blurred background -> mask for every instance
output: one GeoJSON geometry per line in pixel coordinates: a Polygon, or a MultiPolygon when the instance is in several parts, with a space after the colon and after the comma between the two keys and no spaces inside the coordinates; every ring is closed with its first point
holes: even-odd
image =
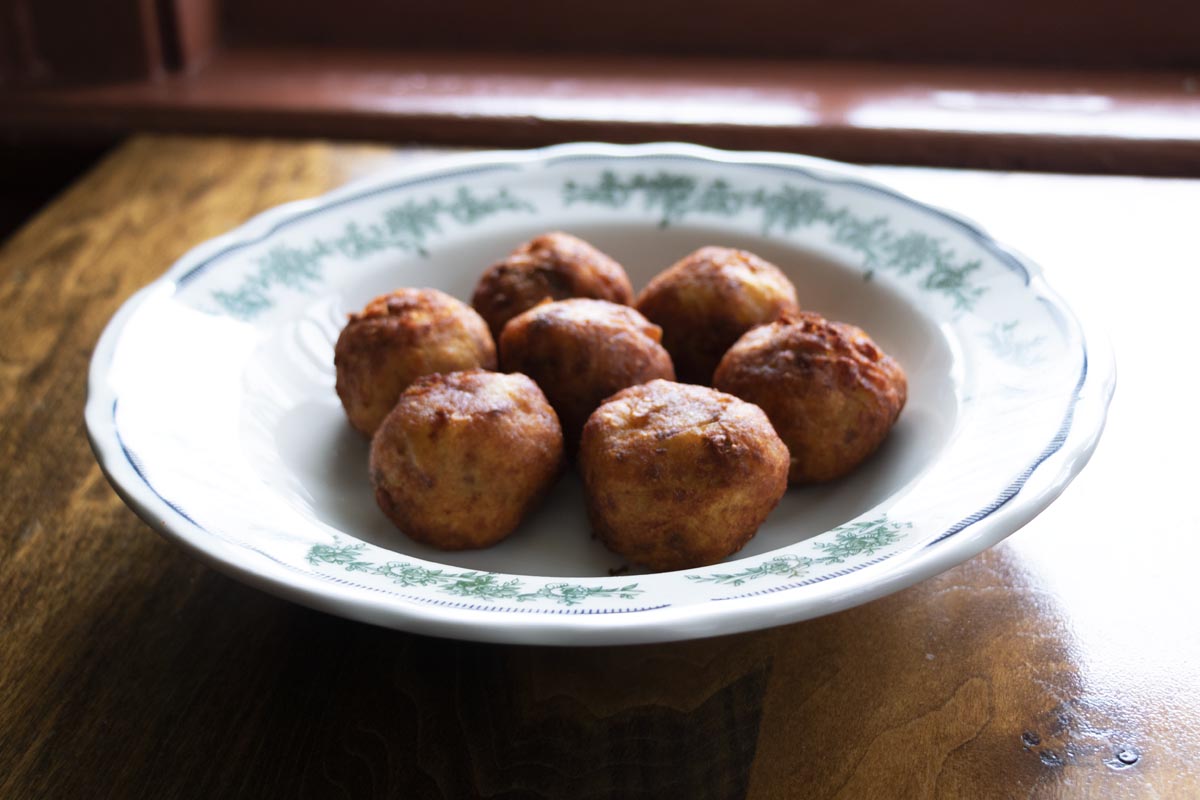
{"type": "Polygon", "coordinates": [[[526,147],[571,140],[683,140],[729,148],[783,150],[860,162],[1135,175],[1200,176],[1200,4],[1175,0],[1012,0],[1002,3],[955,0],[842,0],[836,3],[702,0],[608,0],[602,3],[349,0],[0,0],[0,235],[5,234],[120,139],[141,131],[317,137],[445,145],[526,147]]]}

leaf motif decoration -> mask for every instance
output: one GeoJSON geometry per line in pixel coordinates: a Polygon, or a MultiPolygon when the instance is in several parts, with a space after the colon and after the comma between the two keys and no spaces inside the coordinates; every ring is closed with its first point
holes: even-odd
{"type": "Polygon", "coordinates": [[[659,227],[665,228],[695,214],[730,218],[744,212],[758,213],[763,234],[788,233],[807,227],[823,226],[829,229],[835,242],[858,254],[867,280],[880,270],[889,270],[901,275],[924,273],[919,285],[952,301],[957,310],[970,310],[987,289],[974,283],[983,262],[963,259],[940,239],[916,231],[898,230],[886,216],[868,217],[855,213],[849,206],[832,206],[824,190],[800,189],[786,182],[772,187],[736,188],[723,178],[702,182],[688,174],[662,171],[621,176],[607,169],[591,184],[568,180],[563,184],[562,195],[564,205],[587,204],[621,209],[640,197],[643,210],[657,215],[659,227]]]}
{"type": "Polygon", "coordinates": [[[403,587],[435,587],[445,594],[486,601],[511,600],[521,603],[541,601],[568,606],[579,605],[598,598],[636,599],[643,591],[636,582],[618,586],[595,586],[563,582],[544,585],[531,591],[520,578],[503,579],[495,573],[476,571],[459,571],[429,567],[404,561],[372,562],[361,557],[366,545],[359,543],[344,543],[336,539],[333,544],[314,544],[307,550],[306,561],[316,567],[331,565],[352,572],[360,572],[381,576],[403,587]]]}

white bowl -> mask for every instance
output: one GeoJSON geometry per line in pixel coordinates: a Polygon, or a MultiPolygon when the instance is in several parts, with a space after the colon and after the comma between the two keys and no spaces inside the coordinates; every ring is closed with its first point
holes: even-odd
{"type": "Polygon", "coordinates": [[[766,153],[734,153],[676,144],[628,146],[576,144],[522,152],[485,153],[446,159],[360,181],[319,198],[278,207],[195,249],[125,304],[107,327],[93,356],[86,413],[88,432],[101,465],[120,495],[148,523],[215,567],[254,586],[332,613],[406,630],[478,640],[573,645],[675,640],[755,629],[830,613],[897,590],[963,561],[1018,529],[1051,502],[1086,462],[1099,438],[1116,374],[1103,338],[1088,333],[1031,264],[958,216],[922,205],[863,177],[864,170],[810,158],[766,153]],[[623,262],[636,286],[700,245],[743,246],[780,265],[796,284],[802,307],[861,326],[908,371],[909,402],[884,447],[852,476],[830,485],[791,490],[746,548],[720,565],[665,574],[620,573],[621,561],[590,537],[579,481],[569,473],[542,508],[504,543],[484,551],[449,554],[418,545],[393,528],[375,505],[366,476],[367,443],[348,427],[333,389],[332,345],[348,314],[376,295],[401,286],[435,286],[466,301],[482,269],[528,238],[548,230],[569,230],[623,262]]]}

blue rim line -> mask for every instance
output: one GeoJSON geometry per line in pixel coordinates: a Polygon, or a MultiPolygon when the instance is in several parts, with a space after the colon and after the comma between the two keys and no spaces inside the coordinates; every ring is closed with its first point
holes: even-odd
{"type": "MultiPolygon", "coordinates": [[[[1001,261],[1009,270],[1022,277],[1026,286],[1031,284],[1031,274],[1024,264],[985,232],[962,219],[916,201],[894,190],[848,178],[832,178],[816,175],[804,167],[740,162],[715,161],[698,156],[679,154],[632,154],[628,155],[566,155],[540,161],[544,167],[573,161],[650,159],[699,161],[705,164],[726,164],[799,174],[817,182],[869,191],[901,202],[960,228],[1001,261]]],[[[240,548],[248,549],[289,570],[307,576],[319,576],[324,580],[437,606],[463,609],[542,614],[592,614],[633,613],[667,608],[673,604],[624,609],[551,609],[531,607],[484,606],[407,594],[351,581],[323,572],[303,570],[256,547],[224,536],[202,526],[179,505],[162,495],[148,479],[136,455],[126,444],[116,423],[117,399],[114,399],[112,413],[114,432],[123,453],[139,478],[159,499],[198,530],[240,548]]],[[[427,175],[378,187],[306,210],[280,221],[258,237],[228,245],[190,269],[174,282],[180,287],[195,279],[219,260],[237,251],[261,242],[294,223],[326,211],[375,196],[435,181],[496,171],[520,171],[525,164],[505,164],[473,167],[427,175]]],[[[987,506],[965,517],[934,539],[922,545],[922,550],[932,547],[990,516],[1014,498],[1040,465],[1061,449],[1069,435],[1078,401],[1088,373],[1088,353],[1085,340],[1081,336],[1082,368],[1061,425],[1055,435],[1034,461],[987,506]]],[[[811,585],[850,574],[893,558],[893,553],[854,566],[805,580],[731,596],[709,598],[718,601],[764,595],[811,585]]]]}

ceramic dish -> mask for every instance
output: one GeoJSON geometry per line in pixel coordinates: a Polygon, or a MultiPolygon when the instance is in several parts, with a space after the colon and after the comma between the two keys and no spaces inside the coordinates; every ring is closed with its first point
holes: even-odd
{"type": "Polygon", "coordinates": [[[335,614],[420,633],[482,640],[570,645],[676,640],[761,628],[837,611],[904,587],[966,559],[1018,529],[1052,501],[1085,463],[1098,439],[1115,379],[1111,357],[1048,286],[1037,268],[957,216],[922,205],[865,178],[865,171],[815,159],[773,154],[732,153],[674,144],[623,147],[589,144],[459,157],[358,182],[316,199],[278,207],[193,250],[121,308],[101,337],[91,368],[86,424],[99,461],[118,492],[145,521],[218,569],[268,591],[335,614]],[[625,264],[636,288],[681,256],[706,243],[745,247],[780,265],[797,285],[801,306],[864,327],[909,372],[909,403],[881,451],[849,478],[827,486],[791,490],[746,549],[716,566],[663,574],[632,573],[590,537],[578,478],[567,475],[546,504],[510,540],[483,552],[443,553],[417,545],[395,530],[374,505],[366,475],[367,444],[346,424],[333,388],[332,345],[348,314],[377,294],[402,286],[433,286],[466,300],[481,270],[525,239],[556,228],[586,238],[625,264]]]}

